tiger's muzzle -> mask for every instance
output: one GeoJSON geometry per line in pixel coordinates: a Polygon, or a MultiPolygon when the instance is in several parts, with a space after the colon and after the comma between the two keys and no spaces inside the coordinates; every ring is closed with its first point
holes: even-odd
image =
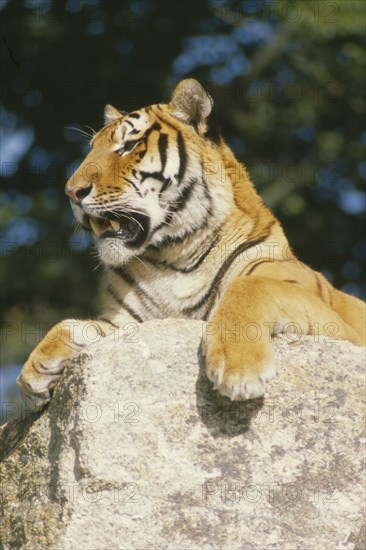
{"type": "Polygon", "coordinates": [[[102,216],[97,217],[84,212],[83,221],[83,227],[88,230],[93,231],[97,238],[102,239],[121,239],[125,245],[132,248],[138,248],[143,245],[149,236],[150,226],[150,219],[148,215],[141,212],[137,213],[135,212],[131,213],[127,211],[114,213],[105,212],[102,216]]]}

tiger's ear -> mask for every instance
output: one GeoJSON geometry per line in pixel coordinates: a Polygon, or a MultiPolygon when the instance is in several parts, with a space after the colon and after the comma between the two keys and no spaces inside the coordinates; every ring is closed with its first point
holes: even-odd
{"type": "Polygon", "coordinates": [[[173,116],[185,123],[195,126],[200,133],[205,133],[207,126],[207,120],[213,108],[213,100],[196,79],[185,79],[178,84],[173,93],[172,99],[169,106],[172,111],[173,116]]]}
{"type": "Polygon", "coordinates": [[[122,117],[126,113],[121,112],[112,106],[108,104],[105,106],[104,113],[104,118],[105,124],[112,122],[117,119],[122,117]]]}

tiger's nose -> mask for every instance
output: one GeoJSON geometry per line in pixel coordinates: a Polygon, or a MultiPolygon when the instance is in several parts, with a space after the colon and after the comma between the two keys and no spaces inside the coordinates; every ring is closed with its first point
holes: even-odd
{"type": "Polygon", "coordinates": [[[92,189],[92,185],[90,185],[86,187],[75,186],[70,188],[66,188],[65,191],[66,195],[70,197],[72,201],[76,203],[80,203],[81,202],[83,198],[87,197],[90,193],[92,189]]]}

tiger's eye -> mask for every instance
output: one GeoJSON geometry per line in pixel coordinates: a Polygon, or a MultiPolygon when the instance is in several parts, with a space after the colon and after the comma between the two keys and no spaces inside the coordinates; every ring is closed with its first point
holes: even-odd
{"type": "Polygon", "coordinates": [[[132,141],[129,141],[124,144],[122,144],[124,145],[115,151],[115,152],[121,156],[122,156],[123,153],[130,152],[140,140],[136,140],[132,141]]]}
{"type": "Polygon", "coordinates": [[[124,151],[131,151],[137,143],[137,141],[128,141],[130,142],[126,142],[123,147],[124,151]]]}

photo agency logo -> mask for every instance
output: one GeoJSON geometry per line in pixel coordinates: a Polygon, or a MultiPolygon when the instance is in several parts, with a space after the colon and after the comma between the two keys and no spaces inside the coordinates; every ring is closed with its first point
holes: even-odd
{"type": "Polygon", "coordinates": [[[298,482],[266,481],[259,483],[248,480],[247,482],[222,479],[205,482],[202,486],[202,502],[209,506],[217,504],[219,502],[226,505],[233,505],[245,502],[254,505],[264,501],[274,505],[281,503],[288,507],[303,502],[311,502],[314,504],[327,505],[331,504],[335,505],[339,503],[340,493],[338,489],[332,482],[316,483],[313,485],[305,485],[298,482]]]}

